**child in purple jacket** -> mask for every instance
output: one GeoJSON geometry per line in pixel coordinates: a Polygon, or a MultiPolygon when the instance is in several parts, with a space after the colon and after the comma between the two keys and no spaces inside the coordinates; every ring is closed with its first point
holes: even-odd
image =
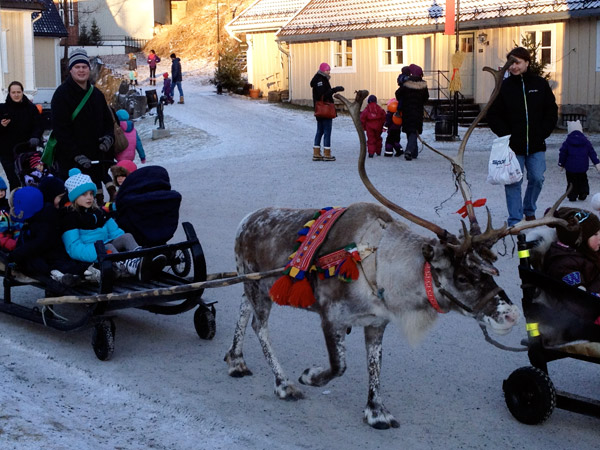
{"type": "Polygon", "coordinates": [[[173,98],[172,83],[168,73],[166,71],[163,75],[164,79],[163,85],[162,92],[165,98],[165,104],[173,104],[174,102],[173,98]]]}
{"type": "Polygon", "coordinates": [[[567,122],[568,130],[568,136],[560,148],[558,165],[566,172],[567,185],[571,184],[573,186],[571,191],[568,196],[570,201],[581,200],[585,200],[589,194],[589,185],[586,171],[587,172],[589,166],[588,159],[595,165],[596,170],[600,171],[600,161],[591,143],[582,132],[582,127],[580,121],[567,122]]]}

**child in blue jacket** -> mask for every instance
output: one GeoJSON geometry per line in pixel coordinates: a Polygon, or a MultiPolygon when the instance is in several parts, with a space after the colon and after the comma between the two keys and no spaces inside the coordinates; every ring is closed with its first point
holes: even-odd
{"type": "MultiPolygon", "coordinates": [[[[141,248],[130,233],[125,233],[107,213],[98,207],[95,200],[96,186],[88,175],[82,174],[79,169],[74,168],[69,171],[69,177],[65,183],[70,203],[61,220],[62,238],[66,250],[70,257],[76,260],[94,263],[99,259],[94,244],[98,239],[104,242],[107,252],[116,253],[123,251],[131,251],[141,248]]],[[[143,281],[147,280],[155,273],[162,269],[166,263],[165,255],[159,255],[149,261],[140,257],[115,263],[115,270],[118,275],[132,275],[143,281]]],[[[99,282],[99,273],[96,273],[97,278],[99,282]]]]}
{"type": "Polygon", "coordinates": [[[600,171],[600,161],[591,143],[582,132],[582,127],[580,121],[567,122],[568,130],[568,136],[560,148],[558,165],[566,172],[567,185],[572,184],[572,190],[568,195],[569,201],[581,200],[585,200],[589,194],[589,186],[587,172],[589,165],[589,160],[591,160],[597,170],[600,171]]]}

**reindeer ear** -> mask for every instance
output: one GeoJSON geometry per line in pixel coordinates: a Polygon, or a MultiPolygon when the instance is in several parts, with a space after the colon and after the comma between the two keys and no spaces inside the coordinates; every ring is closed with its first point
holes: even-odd
{"type": "Polygon", "coordinates": [[[434,250],[433,246],[427,243],[423,244],[421,249],[424,257],[427,262],[431,262],[433,260],[434,254],[434,250]]]}

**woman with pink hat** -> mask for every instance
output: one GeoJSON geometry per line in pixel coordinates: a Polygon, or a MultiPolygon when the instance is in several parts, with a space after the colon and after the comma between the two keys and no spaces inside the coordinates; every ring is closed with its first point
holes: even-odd
{"type": "MultiPolygon", "coordinates": [[[[317,117],[317,131],[314,139],[313,150],[313,161],[335,161],[335,157],[331,155],[331,145],[330,141],[331,137],[332,123],[332,118],[321,118],[317,117]],[[321,154],[321,141],[323,138],[323,145],[324,155],[321,154]]],[[[312,79],[310,85],[312,89],[313,101],[316,106],[316,101],[323,101],[333,103],[333,94],[344,90],[343,86],[337,86],[332,88],[329,81],[331,68],[326,62],[320,64],[319,69],[312,79]]]]}

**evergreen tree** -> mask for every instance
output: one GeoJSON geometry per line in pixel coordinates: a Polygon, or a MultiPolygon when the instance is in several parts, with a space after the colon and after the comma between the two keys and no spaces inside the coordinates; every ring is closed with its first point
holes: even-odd
{"type": "MultiPolygon", "coordinates": [[[[531,33],[532,34],[521,35],[521,46],[528,50],[531,56],[531,60],[529,66],[529,71],[533,74],[540,76],[547,80],[550,79],[550,73],[544,73],[545,68],[549,64],[541,62],[538,58],[538,51],[541,46],[541,42],[537,43],[535,41],[535,34],[531,33]]],[[[517,44],[514,43],[516,48],[517,44]]]]}
{"type": "Polygon", "coordinates": [[[239,87],[242,87],[245,83],[241,76],[242,72],[239,62],[240,49],[238,43],[226,42],[222,47],[218,64],[212,83],[216,85],[221,85],[222,88],[232,91],[239,87]]]}
{"type": "Polygon", "coordinates": [[[90,30],[90,40],[92,45],[102,45],[102,40],[101,31],[95,19],[93,19],[92,22],[90,30]]]}
{"type": "Polygon", "coordinates": [[[91,44],[91,40],[90,35],[85,24],[83,24],[80,29],[79,33],[78,44],[82,46],[90,45],[91,44]]]}

